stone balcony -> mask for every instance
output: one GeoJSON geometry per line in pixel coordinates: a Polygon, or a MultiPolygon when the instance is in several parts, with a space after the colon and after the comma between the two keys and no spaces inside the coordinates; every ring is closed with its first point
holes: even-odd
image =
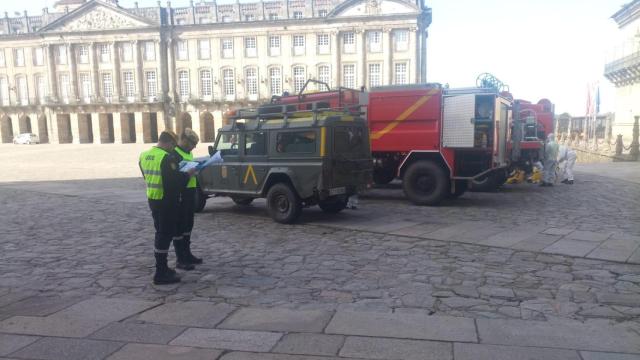
{"type": "Polygon", "coordinates": [[[640,82],[640,49],[606,64],[605,67],[604,76],[617,87],[628,85],[640,82]]]}

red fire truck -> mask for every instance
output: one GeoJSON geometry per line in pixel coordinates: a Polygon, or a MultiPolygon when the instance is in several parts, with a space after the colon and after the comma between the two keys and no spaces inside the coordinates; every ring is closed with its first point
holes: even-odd
{"type": "MultiPolygon", "coordinates": [[[[378,87],[367,92],[341,88],[332,90],[325,84],[310,80],[304,87],[314,82],[317,87],[325,86],[326,90],[305,94],[304,89],[297,95],[286,95],[273,98],[270,105],[263,106],[264,111],[269,112],[269,108],[275,106],[286,106],[291,111],[320,108],[340,108],[353,109],[355,105],[364,105],[369,126],[374,167],[374,181],[379,184],[388,183],[397,177],[402,180],[404,193],[413,203],[421,205],[433,205],[448,197],[458,197],[471,186],[494,186],[506,180],[509,167],[515,161],[532,161],[541,147],[539,124],[534,124],[535,132],[528,126],[531,118],[538,119],[543,110],[548,110],[550,103],[532,104],[519,100],[514,102],[509,94],[496,87],[483,87],[454,89],[444,88],[439,84],[424,84],[378,87]],[[514,103],[519,114],[515,123],[510,124],[514,103]],[[512,125],[516,128],[516,139],[512,140],[512,125]]],[[[546,121],[543,130],[548,130],[546,121]]]]}

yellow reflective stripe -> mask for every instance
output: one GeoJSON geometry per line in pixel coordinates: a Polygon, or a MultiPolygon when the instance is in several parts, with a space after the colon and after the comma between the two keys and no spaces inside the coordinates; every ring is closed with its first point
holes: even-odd
{"type": "Polygon", "coordinates": [[[162,186],[164,185],[157,183],[151,183],[147,182],[147,187],[150,188],[155,188],[162,189],[162,186]]]}
{"type": "Polygon", "coordinates": [[[323,157],[325,156],[326,152],[326,127],[321,127],[320,142],[320,156],[323,157]]]}
{"type": "Polygon", "coordinates": [[[371,134],[371,139],[378,139],[385,135],[396,127],[403,121],[405,120],[417,110],[421,106],[425,103],[434,95],[438,92],[438,89],[432,89],[428,91],[427,95],[423,96],[416,101],[413,105],[408,108],[398,116],[395,120],[391,122],[381,130],[371,134]]]}
{"type": "Polygon", "coordinates": [[[145,170],[142,172],[146,175],[161,175],[161,171],[155,170],[145,170]]]}

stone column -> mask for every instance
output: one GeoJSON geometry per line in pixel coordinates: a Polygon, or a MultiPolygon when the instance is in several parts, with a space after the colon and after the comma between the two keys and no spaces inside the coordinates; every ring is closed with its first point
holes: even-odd
{"type": "Polygon", "coordinates": [[[47,61],[48,83],[48,90],[49,96],[53,99],[58,99],[57,92],[57,84],[56,69],[54,51],[54,45],[49,44],[47,47],[47,61]]]}
{"type": "Polygon", "coordinates": [[[47,118],[48,122],[48,127],[50,132],[49,135],[49,142],[52,144],[59,144],[59,138],[58,125],[57,114],[52,111],[48,114],[47,118]]]}
{"type": "Polygon", "coordinates": [[[361,54],[360,58],[356,67],[360,69],[357,79],[356,88],[366,85],[366,72],[367,74],[366,67],[367,50],[366,37],[366,31],[361,29],[358,37],[360,42],[361,48],[361,54]]]}
{"type": "Polygon", "coordinates": [[[386,73],[385,77],[386,79],[385,84],[388,85],[392,84],[393,80],[393,55],[394,51],[393,40],[393,29],[385,29],[383,32],[383,38],[386,34],[388,44],[387,44],[386,48],[388,49],[385,55],[386,63],[386,69],[382,69],[386,73]]]}
{"type": "Polygon", "coordinates": [[[333,73],[335,77],[333,82],[332,87],[336,87],[341,85],[341,72],[340,53],[340,49],[341,49],[339,45],[340,41],[340,31],[332,31],[331,34],[331,52],[333,59],[333,73]]]}
{"type": "Polygon", "coordinates": [[[17,114],[15,115],[10,117],[12,126],[13,136],[20,134],[19,120],[19,116],[17,114]]]}
{"type": "Polygon", "coordinates": [[[143,62],[140,45],[140,42],[137,40],[133,42],[132,46],[134,46],[134,60],[136,68],[135,69],[135,78],[137,90],[136,95],[137,93],[136,100],[140,101],[144,98],[143,83],[144,85],[143,79],[144,75],[143,74],[143,67],[142,62],[143,62]]]}
{"type": "Polygon", "coordinates": [[[113,114],[112,112],[113,120],[114,140],[115,145],[116,144],[122,144],[122,136],[121,121],[121,117],[119,112],[114,112],[113,114]]]}
{"type": "Polygon", "coordinates": [[[70,116],[70,123],[72,139],[72,143],[75,144],[80,144],[79,125],[78,113],[74,112],[73,112],[69,114],[70,116]]]}
{"type": "Polygon", "coordinates": [[[177,99],[176,94],[176,90],[175,86],[176,82],[175,61],[174,56],[174,43],[172,39],[167,39],[167,55],[168,89],[168,94],[170,98],[171,96],[171,101],[175,103],[177,99]]]}
{"type": "Polygon", "coordinates": [[[414,40],[415,48],[415,74],[414,78],[415,83],[421,83],[421,75],[422,55],[423,57],[422,50],[422,32],[421,25],[418,25],[415,31],[415,42],[414,40]]]}
{"type": "Polygon", "coordinates": [[[157,87],[158,91],[157,95],[158,99],[162,102],[166,99],[167,93],[167,89],[166,80],[167,76],[166,72],[168,68],[166,64],[167,64],[167,60],[164,52],[162,48],[163,41],[158,40],[154,40],[157,57],[158,55],[157,62],[158,66],[156,72],[157,70],[157,87]]]}
{"type": "Polygon", "coordinates": [[[98,113],[92,113],[90,114],[91,118],[92,131],[93,139],[93,143],[95,144],[99,144],[101,143],[101,139],[100,118],[100,114],[98,113]]]}
{"type": "MultiPolygon", "coordinates": [[[[119,102],[120,97],[121,93],[121,81],[120,64],[119,49],[116,42],[112,42],[111,45],[111,50],[113,69],[113,95],[115,102],[119,102]]],[[[115,125],[115,113],[114,115],[114,127],[115,125]]],[[[120,140],[121,143],[121,138],[115,138],[120,140]]],[[[118,119],[119,122],[119,116],[118,119]]]]}
{"type": "MultiPolygon", "coordinates": [[[[90,55],[90,60],[92,72],[91,79],[92,90],[93,94],[96,99],[101,97],[101,93],[99,84],[98,64],[96,52],[96,47],[94,42],[92,42],[89,47],[90,55]]],[[[95,136],[94,139],[95,142],[95,136]]]]}
{"type": "Polygon", "coordinates": [[[135,125],[135,129],[136,139],[135,143],[141,144],[144,143],[144,136],[143,121],[142,112],[136,112],[134,113],[135,125]]]}
{"type": "MultiPolygon", "coordinates": [[[[79,98],[78,83],[78,77],[76,59],[75,48],[73,44],[68,44],[68,56],[70,72],[71,90],[71,96],[72,101],[77,102],[79,98]]],[[[74,137],[74,143],[76,140],[75,135],[74,137]]]]}

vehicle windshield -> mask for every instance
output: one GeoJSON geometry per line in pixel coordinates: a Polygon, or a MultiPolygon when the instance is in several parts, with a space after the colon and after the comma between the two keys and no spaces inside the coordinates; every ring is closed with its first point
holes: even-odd
{"type": "Polygon", "coordinates": [[[223,133],[219,138],[218,142],[217,142],[215,150],[219,150],[223,156],[226,155],[238,155],[238,137],[236,133],[223,133]]]}

